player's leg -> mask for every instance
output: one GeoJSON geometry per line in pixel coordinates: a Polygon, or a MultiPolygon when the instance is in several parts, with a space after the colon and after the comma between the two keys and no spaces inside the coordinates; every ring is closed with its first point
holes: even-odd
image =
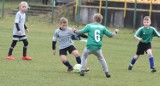
{"type": "Polygon", "coordinates": [[[137,48],[136,55],[132,57],[132,58],[128,67],[128,70],[132,70],[133,66],[140,56],[141,55],[143,55],[145,50],[144,45],[144,44],[140,42],[137,46],[137,48]]]}
{"type": "Polygon", "coordinates": [[[82,55],[81,62],[81,69],[80,76],[84,76],[85,74],[86,66],[87,62],[87,58],[90,52],[90,51],[85,48],[82,55]]]}
{"type": "Polygon", "coordinates": [[[25,40],[22,40],[24,45],[23,48],[23,58],[21,59],[26,60],[32,60],[32,58],[28,56],[27,55],[27,51],[28,43],[27,39],[23,39],[25,40]]]}
{"type": "MultiPolygon", "coordinates": [[[[68,50],[70,54],[72,51],[72,53],[76,59],[77,63],[80,64],[81,64],[81,60],[78,50],[75,50],[77,49],[73,46],[70,46],[68,50]]],[[[85,72],[87,72],[91,70],[89,68],[85,68],[85,72]]]]}
{"type": "Polygon", "coordinates": [[[13,40],[9,49],[8,56],[11,56],[14,48],[16,46],[17,40],[13,40]]]}
{"type": "Polygon", "coordinates": [[[28,41],[27,40],[23,40],[23,45],[24,43],[23,50],[23,56],[26,56],[27,54],[28,41]]]}
{"type": "Polygon", "coordinates": [[[106,77],[110,78],[111,76],[109,73],[109,71],[107,63],[102,53],[102,50],[101,49],[97,51],[93,54],[96,55],[102,67],[104,72],[105,72],[106,76],[106,77]]]}
{"type": "Polygon", "coordinates": [[[135,63],[140,56],[141,55],[137,55],[133,56],[131,60],[129,65],[128,70],[132,70],[132,68],[135,63]]]}
{"type": "Polygon", "coordinates": [[[66,55],[61,55],[60,57],[63,64],[68,67],[67,72],[71,72],[73,69],[73,68],[69,61],[67,60],[66,55]]]}
{"type": "Polygon", "coordinates": [[[152,72],[156,72],[156,70],[154,66],[154,58],[152,54],[152,50],[150,49],[149,49],[146,51],[148,56],[150,65],[151,71],[152,72]]]}
{"type": "Polygon", "coordinates": [[[65,48],[66,49],[61,49],[59,50],[60,58],[63,64],[67,67],[68,67],[67,72],[71,72],[73,69],[73,68],[69,61],[68,62],[66,55],[67,57],[67,49],[65,48]]]}
{"type": "Polygon", "coordinates": [[[76,59],[77,63],[80,64],[81,64],[81,60],[78,50],[73,50],[72,53],[76,59]]]}
{"type": "Polygon", "coordinates": [[[69,53],[71,54],[72,53],[76,59],[77,63],[80,64],[81,64],[81,60],[78,50],[76,50],[76,48],[72,45],[67,48],[69,53]]]}
{"type": "Polygon", "coordinates": [[[16,45],[17,41],[18,40],[13,40],[9,49],[7,59],[12,60],[16,59],[12,56],[12,54],[13,50],[16,45]]]}

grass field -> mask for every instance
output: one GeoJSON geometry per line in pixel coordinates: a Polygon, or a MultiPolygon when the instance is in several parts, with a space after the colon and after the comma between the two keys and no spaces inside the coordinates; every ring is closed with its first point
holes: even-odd
{"type": "MultiPolygon", "coordinates": [[[[87,66],[92,70],[83,77],[80,77],[79,74],[71,72],[71,73],[66,72],[66,68],[61,62],[58,55],[58,48],[57,51],[56,56],[52,56],[51,44],[54,30],[58,27],[58,23],[54,23],[52,24],[46,21],[41,17],[29,17],[29,21],[26,23],[30,30],[30,31],[27,35],[29,41],[28,54],[33,60],[29,61],[25,61],[21,60],[23,43],[19,42],[16,46],[13,52],[13,56],[17,59],[13,61],[6,60],[7,52],[8,54],[8,49],[12,40],[12,31],[14,19],[14,15],[5,15],[4,19],[0,19],[0,86],[160,86],[159,79],[160,81],[160,57],[159,51],[160,47],[159,44],[160,40],[158,38],[154,38],[152,43],[153,47],[153,52],[155,59],[155,65],[158,71],[154,74],[150,72],[148,59],[146,55],[141,56],[141,57],[137,62],[134,67],[132,71],[128,71],[127,68],[131,58],[135,53],[136,49],[137,41],[132,38],[134,34],[132,30],[120,29],[120,33],[114,38],[104,37],[103,46],[103,53],[107,61],[112,77],[110,78],[106,78],[99,63],[95,56],[91,55],[88,58],[88,62],[87,66]]],[[[74,41],[77,48],[81,55],[85,47],[85,43],[78,41],[74,41]]],[[[68,55],[68,58],[72,65],[76,64],[76,62],[72,55],[68,55]]],[[[70,26],[76,27],[73,22],[70,26]]],[[[114,29],[108,29],[111,31],[114,29]]]]}

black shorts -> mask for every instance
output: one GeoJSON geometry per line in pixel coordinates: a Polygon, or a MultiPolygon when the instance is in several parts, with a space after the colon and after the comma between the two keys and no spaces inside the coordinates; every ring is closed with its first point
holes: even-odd
{"type": "Polygon", "coordinates": [[[144,55],[144,52],[148,53],[146,52],[147,50],[152,48],[151,45],[150,41],[149,43],[145,43],[139,42],[139,44],[137,46],[137,50],[136,55],[144,55]]]}
{"type": "Polygon", "coordinates": [[[21,36],[17,35],[13,35],[13,40],[20,41],[26,40],[28,38],[24,35],[21,36]]]}
{"type": "Polygon", "coordinates": [[[72,45],[66,48],[62,49],[59,50],[59,55],[67,55],[67,50],[69,53],[69,54],[73,53],[71,52],[77,49],[72,45]]]}

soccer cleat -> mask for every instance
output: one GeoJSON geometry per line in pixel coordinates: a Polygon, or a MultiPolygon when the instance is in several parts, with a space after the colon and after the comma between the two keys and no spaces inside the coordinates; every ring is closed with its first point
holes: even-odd
{"type": "Polygon", "coordinates": [[[16,59],[12,56],[7,56],[7,59],[10,60],[14,60],[16,59]]]}
{"type": "Polygon", "coordinates": [[[109,78],[112,76],[107,72],[105,72],[106,77],[109,78]]]}
{"type": "Polygon", "coordinates": [[[89,68],[85,68],[85,72],[87,72],[91,70],[89,68]]]}
{"type": "Polygon", "coordinates": [[[84,76],[85,74],[85,70],[81,70],[80,75],[80,76],[84,76]]]}
{"type": "Polygon", "coordinates": [[[157,69],[153,68],[151,70],[152,73],[156,72],[156,70],[157,69]]]}
{"type": "Polygon", "coordinates": [[[128,68],[128,70],[132,70],[132,67],[134,66],[129,65],[128,68]]]}
{"type": "Polygon", "coordinates": [[[71,68],[69,68],[68,67],[67,72],[71,72],[73,70],[72,66],[71,68]]]}
{"type": "Polygon", "coordinates": [[[23,55],[22,60],[32,60],[32,58],[28,56],[24,56],[23,55]]]}

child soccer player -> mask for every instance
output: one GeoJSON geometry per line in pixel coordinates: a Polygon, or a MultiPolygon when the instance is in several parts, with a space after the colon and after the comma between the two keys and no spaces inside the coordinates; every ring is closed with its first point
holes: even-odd
{"type": "Polygon", "coordinates": [[[80,76],[84,76],[85,74],[85,69],[87,58],[89,54],[95,54],[93,55],[97,56],[98,59],[102,66],[103,70],[105,73],[106,77],[109,77],[107,78],[111,77],[110,73],[109,72],[108,66],[104,57],[102,53],[102,41],[103,35],[105,35],[109,37],[112,37],[117,34],[119,30],[117,29],[116,28],[113,32],[109,32],[106,28],[105,26],[101,25],[102,19],[103,21],[103,16],[100,14],[96,13],[95,15],[94,13],[93,20],[95,22],[86,25],[83,29],[78,31],[76,30],[73,31],[78,34],[83,33],[88,33],[88,36],[86,48],[84,49],[84,53],[83,51],[81,62],[82,60],[81,65],[82,65],[81,69],[82,69],[80,73],[80,76]]]}
{"type": "MultiPolygon", "coordinates": [[[[59,47],[59,52],[60,58],[63,64],[68,67],[67,72],[71,72],[73,69],[72,65],[70,63],[67,59],[66,57],[67,55],[67,50],[70,54],[72,53],[76,59],[77,63],[80,64],[81,64],[81,59],[78,51],[74,46],[73,42],[71,38],[72,35],[76,35],[75,34],[69,26],[68,28],[68,20],[66,18],[62,17],[60,20],[60,26],[55,32],[53,38],[52,45],[53,55],[55,55],[56,51],[56,42],[58,39],[59,47]]],[[[85,70],[88,71],[88,70],[89,69],[85,70]]]]}
{"type": "Polygon", "coordinates": [[[155,36],[160,37],[160,35],[154,27],[150,26],[151,22],[151,21],[149,16],[145,16],[143,20],[143,25],[145,26],[140,27],[136,32],[134,36],[135,39],[139,41],[139,42],[137,46],[137,51],[135,56],[132,57],[134,58],[132,58],[128,68],[128,70],[132,70],[133,66],[137,60],[140,56],[141,55],[143,55],[145,51],[147,53],[149,60],[151,72],[156,72],[156,70],[154,66],[154,59],[151,48],[152,48],[151,45],[152,38],[155,36]]]}
{"type": "Polygon", "coordinates": [[[13,40],[9,49],[8,55],[7,58],[9,60],[14,60],[16,59],[12,56],[12,52],[15,46],[18,41],[22,41],[24,45],[23,50],[23,55],[22,59],[25,60],[30,60],[32,59],[28,56],[27,55],[27,49],[28,43],[27,38],[25,32],[25,31],[28,32],[29,32],[29,31],[25,24],[26,16],[25,12],[27,11],[28,7],[28,6],[27,2],[23,1],[19,4],[19,10],[16,14],[14,27],[13,32],[13,40]]]}

